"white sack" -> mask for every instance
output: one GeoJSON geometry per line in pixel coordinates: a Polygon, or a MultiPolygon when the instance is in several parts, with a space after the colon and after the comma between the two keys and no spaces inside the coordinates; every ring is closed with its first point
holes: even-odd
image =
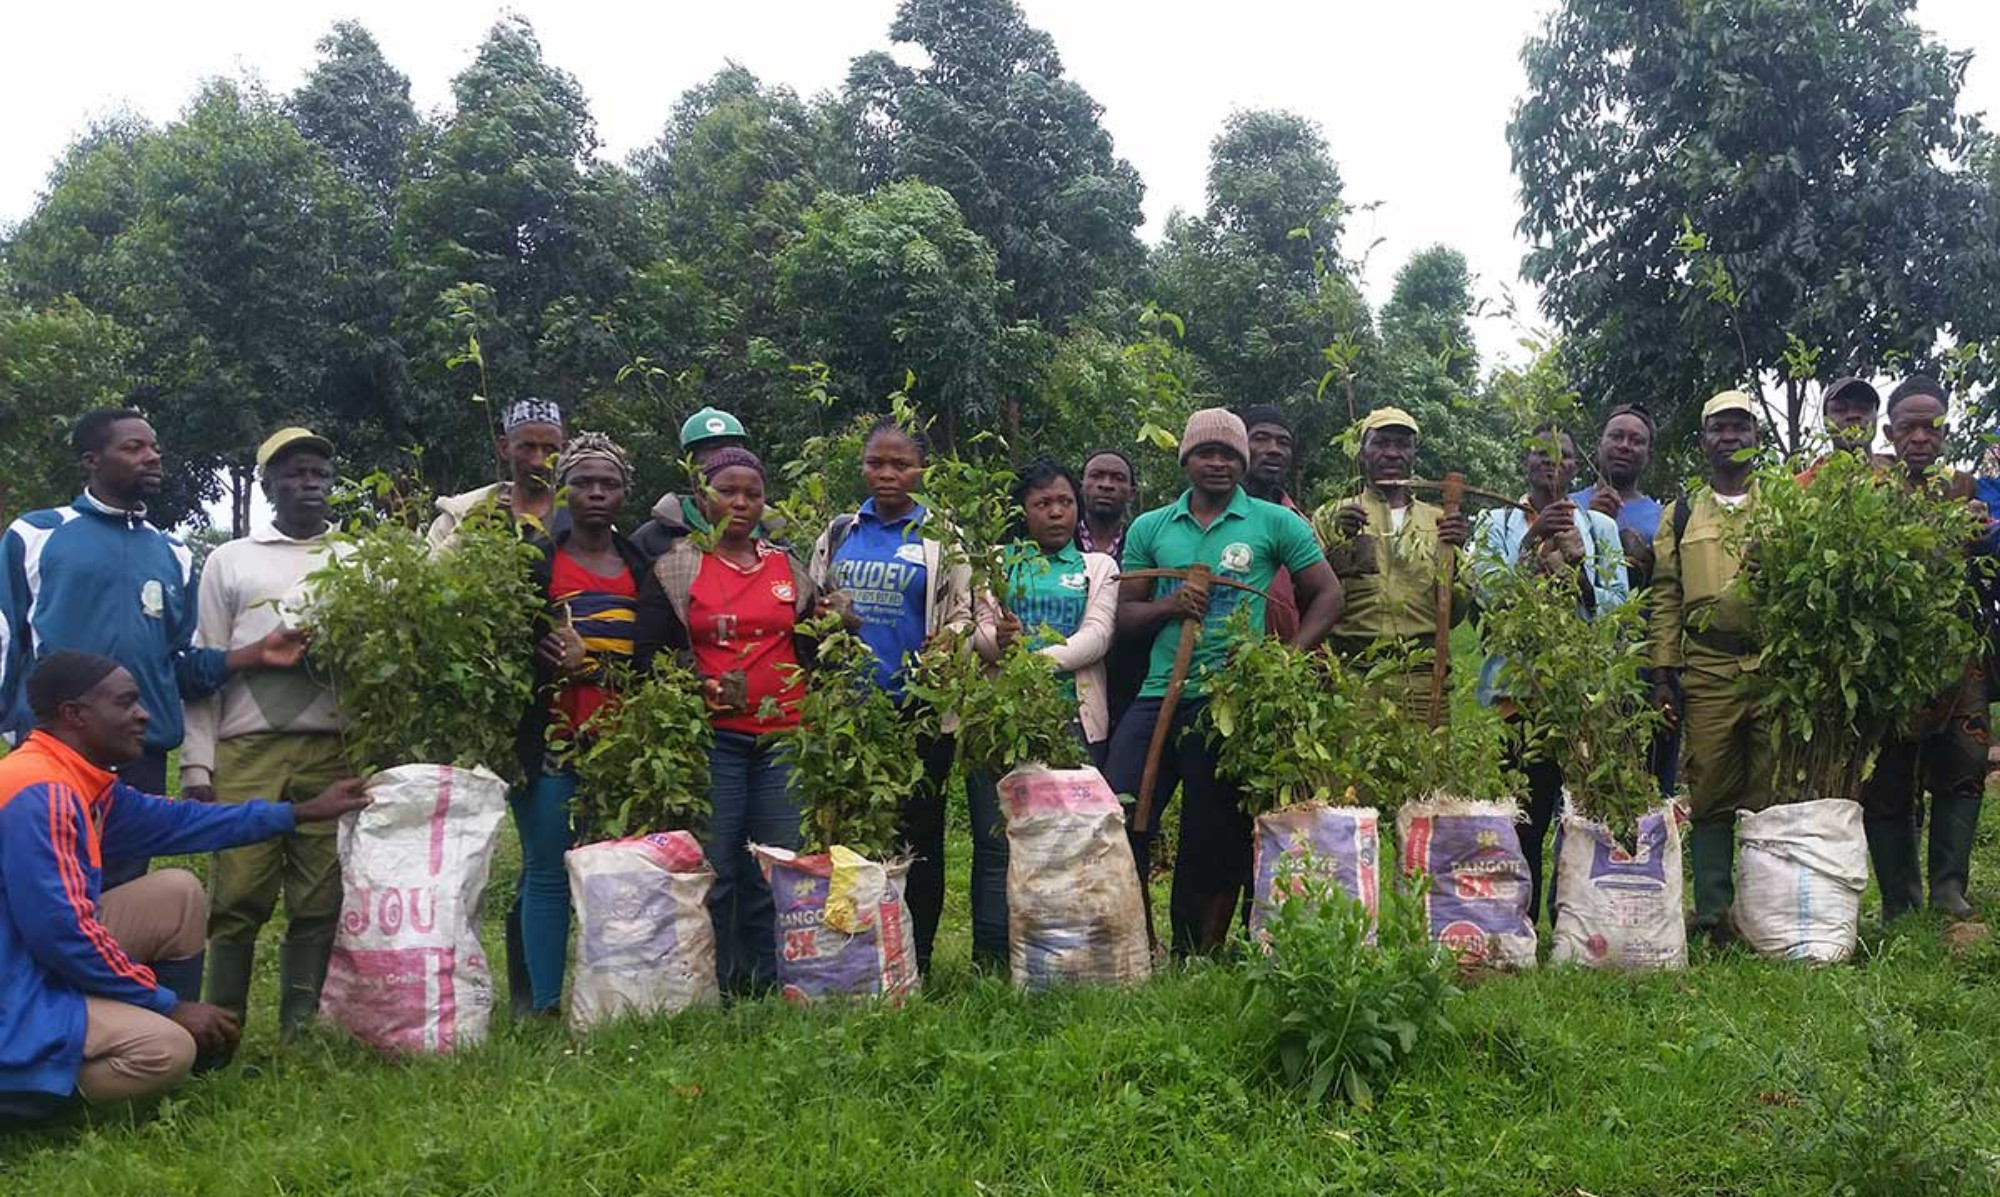
{"type": "Polygon", "coordinates": [[[1737,828],[1740,844],[1734,912],[1735,925],[1742,938],[1761,955],[1826,963],[1845,961],[1857,944],[1860,905],[1869,872],[1860,805],[1846,800],[1817,800],[1775,806],[1760,812],[1739,814],[1737,828]]]}
{"type": "Polygon", "coordinates": [[[686,831],[677,831],[597,843],[571,850],[565,856],[572,902],[578,919],[568,1013],[571,1028],[581,1031],[621,1016],[672,1013],[696,1004],[718,1002],[715,934],[706,902],[716,877],[696,839],[686,831]]]}
{"type": "Polygon", "coordinates": [[[1148,978],[1151,965],[1140,886],[1119,800],[1093,767],[1058,771],[1030,765],[1010,772],[998,782],[1009,850],[1007,882],[1011,968],[1015,984],[1034,990],[1060,984],[1137,984],[1148,978]]]}
{"type": "Polygon", "coordinates": [[[1576,812],[1566,805],[1557,830],[1552,962],[1625,969],[1659,968],[1678,969],[1686,967],[1686,939],[1682,900],[1682,815],[1674,804],[1665,804],[1640,818],[1634,852],[1621,847],[1607,827],[1576,812]]]}

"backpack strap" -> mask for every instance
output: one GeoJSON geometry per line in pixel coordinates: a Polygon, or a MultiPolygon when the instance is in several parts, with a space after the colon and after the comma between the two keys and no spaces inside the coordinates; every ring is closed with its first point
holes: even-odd
{"type": "Polygon", "coordinates": [[[1674,501],[1674,511],[1671,522],[1673,545],[1677,555],[1687,527],[1690,521],[1692,500],[1690,491],[1683,490],[1674,501]]]}

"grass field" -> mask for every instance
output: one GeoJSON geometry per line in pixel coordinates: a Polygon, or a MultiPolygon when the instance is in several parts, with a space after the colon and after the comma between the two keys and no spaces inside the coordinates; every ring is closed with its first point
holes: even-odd
{"type": "MultiPolygon", "coordinates": [[[[455,1059],[384,1062],[329,1033],[280,1049],[274,1037],[271,962],[265,952],[251,1029],[236,1067],[188,1085],[148,1116],[113,1114],[64,1130],[0,1139],[0,1191],[9,1194],[707,1194],[1378,1193],[1796,1194],[1993,1192],[2000,1117],[1991,1101],[2000,1072],[2000,948],[1947,953],[1938,920],[1913,920],[1886,937],[1871,926],[1858,962],[1818,970],[1705,951],[1684,975],[1622,976],[1552,970],[1484,981],[1456,1006],[1452,1036],[1429,1044],[1369,1111],[1307,1104],[1268,1075],[1236,968],[1202,964],[1169,973],[1137,992],[1083,991],[1027,996],[968,972],[961,836],[947,927],[931,988],[905,1007],[793,1008],[774,1000],[610,1029],[574,1044],[557,1025],[497,1025],[490,1043],[455,1059]]],[[[513,881],[511,837],[489,901],[489,943],[513,881]]],[[[1976,877],[2000,878],[1995,816],[1982,835],[1976,877]]]]}

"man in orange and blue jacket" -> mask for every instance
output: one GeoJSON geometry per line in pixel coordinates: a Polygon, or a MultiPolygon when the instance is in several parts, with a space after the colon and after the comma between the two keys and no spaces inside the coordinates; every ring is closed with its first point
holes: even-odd
{"type": "Polygon", "coordinates": [[[287,834],[299,823],[333,819],[368,804],[358,779],[343,779],[309,801],[293,804],[255,801],[225,806],[173,801],[143,793],[118,780],[112,769],[141,755],[149,717],[134,676],[107,657],[63,650],[44,657],[24,687],[37,725],[24,744],[0,761],[0,1118],[30,1118],[55,1111],[76,1094],[96,1105],[146,1096],[172,1086],[190,1071],[198,1050],[221,1054],[234,1046],[240,1029],[232,1013],[192,1000],[206,926],[206,903],[200,883],[185,870],[161,870],[100,893],[104,856],[207,852],[287,834]]]}

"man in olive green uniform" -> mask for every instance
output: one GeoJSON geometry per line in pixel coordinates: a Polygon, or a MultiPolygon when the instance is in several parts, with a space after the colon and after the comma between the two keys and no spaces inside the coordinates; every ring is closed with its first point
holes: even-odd
{"type": "Polygon", "coordinates": [[[1654,540],[1655,560],[1650,619],[1654,701],[1682,729],[1693,825],[1688,845],[1694,873],[1695,929],[1717,940],[1725,937],[1733,893],[1734,822],[1738,811],[1758,811],[1769,803],[1773,757],[1742,680],[1758,667],[1760,651],[1749,635],[1750,617],[1742,599],[1728,592],[1743,560],[1743,531],[1754,496],[1748,451],[1758,446],[1758,428],[1751,399],[1740,391],[1723,391],[1709,400],[1702,410],[1700,445],[1710,469],[1709,489],[1691,498],[1685,494],[1665,508],[1654,540]],[[1681,699],[1675,700],[1675,678],[1679,678],[1681,699]]]}
{"type": "MultiPolygon", "coordinates": [[[[1357,656],[1385,640],[1411,649],[1433,646],[1442,573],[1440,546],[1461,551],[1470,539],[1471,521],[1462,513],[1447,517],[1439,506],[1417,499],[1408,487],[1381,485],[1413,477],[1419,432],[1416,420],[1400,408],[1386,407],[1373,411],[1361,421],[1357,456],[1365,486],[1357,497],[1323,505],[1312,519],[1346,595],[1346,609],[1328,641],[1343,656],[1357,656]]],[[[1414,717],[1439,723],[1444,712],[1430,712],[1431,666],[1407,675],[1403,709],[1414,717]]],[[[1463,618],[1469,605],[1468,570],[1458,571],[1450,612],[1453,625],[1463,618]]]]}
{"type": "MultiPolygon", "coordinates": [[[[1865,830],[1887,921],[1923,905],[1923,878],[1917,855],[1917,829],[1922,817],[1924,792],[1930,794],[1928,851],[1929,905],[1956,919],[1968,919],[1975,913],[1966,896],[1973,838],[1978,822],[1990,740],[1983,656],[1974,655],[1954,685],[1918,715],[1912,736],[1888,736],[1862,792],[1865,830]]],[[[1897,386],[1888,400],[1886,433],[1896,452],[1895,476],[1906,486],[1928,488],[1943,501],[1976,502],[1972,477],[1939,464],[1947,433],[1945,391],[1937,381],[1918,375],[1897,386]]]]}

